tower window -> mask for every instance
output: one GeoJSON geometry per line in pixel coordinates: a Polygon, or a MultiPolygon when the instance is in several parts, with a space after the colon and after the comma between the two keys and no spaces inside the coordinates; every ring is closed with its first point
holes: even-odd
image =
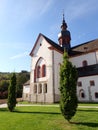
{"type": "Polygon", "coordinates": [[[85,59],[82,63],[83,68],[84,67],[88,65],[87,61],[85,59]]]}

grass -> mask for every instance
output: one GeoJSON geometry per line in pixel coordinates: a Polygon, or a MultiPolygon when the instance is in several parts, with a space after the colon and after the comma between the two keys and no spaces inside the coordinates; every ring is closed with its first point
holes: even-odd
{"type": "Polygon", "coordinates": [[[11,113],[11,112],[8,111],[7,108],[0,108],[0,130],[98,130],[98,109],[84,108],[78,108],[76,115],[72,118],[71,123],[69,123],[65,120],[61,114],[59,107],[39,106],[26,106],[24,107],[16,107],[15,111],[11,113]]]}

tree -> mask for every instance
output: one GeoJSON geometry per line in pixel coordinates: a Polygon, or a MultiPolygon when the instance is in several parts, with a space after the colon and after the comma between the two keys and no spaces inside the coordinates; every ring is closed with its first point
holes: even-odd
{"type": "Polygon", "coordinates": [[[7,98],[8,94],[7,90],[8,92],[9,81],[7,80],[1,80],[0,83],[0,98],[3,99],[7,98]]]}
{"type": "Polygon", "coordinates": [[[7,103],[9,111],[12,112],[14,109],[16,105],[16,75],[17,74],[13,73],[10,80],[10,84],[8,88],[8,102],[7,103]]]}
{"type": "Polygon", "coordinates": [[[30,73],[26,71],[24,71],[20,72],[17,76],[17,82],[16,86],[17,92],[17,97],[22,97],[23,85],[24,83],[30,79],[30,73]]]}
{"type": "Polygon", "coordinates": [[[77,102],[76,89],[77,79],[78,77],[76,68],[72,64],[68,59],[68,55],[67,52],[64,52],[63,58],[63,62],[60,68],[60,107],[62,114],[66,120],[67,119],[69,122],[74,115],[75,115],[78,103],[77,102]]]}

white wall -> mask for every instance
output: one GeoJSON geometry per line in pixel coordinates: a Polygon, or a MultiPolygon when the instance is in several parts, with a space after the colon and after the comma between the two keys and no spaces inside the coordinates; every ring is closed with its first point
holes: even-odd
{"type": "MultiPolygon", "coordinates": [[[[34,71],[36,64],[41,57],[43,60],[37,64],[41,64],[40,65],[44,63],[45,63],[46,67],[46,77],[37,78],[36,81],[38,83],[45,83],[43,82],[47,83],[47,95],[46,93],[47,100],[47,102],[49,97],[50,97],[49,102],[53,102],[53,74],[52,76],[53,72],[52,70],[53,70],[52,54],[52,49],[51,51],[48,47],[52,46],[51,45],[47,43],[47,41],[41,36],[37,42],[37,44],[34,50],[32,59],[31,60],[31,68],[30,83],[30,93],[34,99],[34,95],[35,96],[33,91],[34,81],[34,71]]],[[[37,95],[38,97],[42,95],[43,97],[43,93],[37,95]]]]}
{"type": "Polygon", "coordinates": [[[29,93],[30,91],[30,85],[27,85],[23,86],[23,93],[29,93]]]}
{"type": "MultiPolygon", "coordinates": [[[[39,39],[37,44],[34,50],[34,53],[32,58],[31,59],[31,77],[30,81],[33,82],[34,82],[34,72],[35,66],[40,57],[41,57],[45,60],[46,66],[52,66],[52,60],[51,55],[52,57],[51,52],[48,48],[49,47],[50,47],[49,43],[48,45],[45,39],[41,36],[39,39]],[[41,47],[40,45],[41,43],[41,47]]],[[[48,74],[47,77],[49,77],[49,73],[48,74]]],[[[50,71],[48,70],[47,68],[48,73],[50,71]]]]}
{"type": "Polygon", "coordinates": [[[98,65],[98,51],[96,51],[96,62],[98,65]]]}
{"type": "Polygon", "coordinates": [[[78,67],[82,67],[82,63],[85,59],[88,63],[88,65],[91,65],[96,64],[96,53],[95,52],[91,52],[91,53],[84,54],[79,56],[73,57],[70,58],[70,60],[73,64],[74,65],[78,68],[78,67]]]}
{"type": "Polygon", "coordinates": [[[77,93],[79,101],[91,101],[89,100],[94,101],[98,101],[98,98],[95,98],[95,92],[98,92],[98,75],[94,76],[82,77],[81,77],[77,80],[82,82],[82,87],[78,87],[77,85],[77,93]],[[85,93],[85,98],[81,98],[79,95],[79,91],[83,89],[85,93]],[[94,80],[95,84],[95,86],[90,86],[90,81],[91,81],[94,80]]]}
{"type": "Polygon", "coordinates": [[[22,99],[25,101],[29,101],[29,97],[30,89],[30,85],[25,85],[23,86],[23,90],[22,99]]]}
{"type": "Polygon", "coordinates": [[[60,64],[62,63],[63,55],[60,53],[54,50],[54,80],[55,90],[55,94],[59,94],[59,84],[60,78],[59,74],[60,70],[60,64]]]}

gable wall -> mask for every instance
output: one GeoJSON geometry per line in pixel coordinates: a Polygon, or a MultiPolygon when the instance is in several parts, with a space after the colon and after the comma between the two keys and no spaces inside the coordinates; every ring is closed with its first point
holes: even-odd
{"type": "Polygon", "coordinates": [[[37,43],[35,48],[33,52],[33,55],[31,59],[31,68],[30,83],[30,91],[31,99],[29,99],[33,102],[54,102],[53,95],[54,97],[53,92],[53,70],[52,72],[53,68],[52,54],[52,50],[51,50],[47,47],[50,47],[50,43],[49,45],[46,40],[41,36],[37,43]],[[37,61],[41,58],[44,60],[46,67],[46,77],[37,78],[36,80],[37,88],[39,85],[37,84],[41,83],[42,84],[47,83],[47,92],[45,95],[43,92],[40,94],[39,95],[38,91],[36,95],[34,92],[34,70],[37,63],[39,64],[41,63],[37,61]],[[36,100],[36,96],[37,94],[37,99],[36,100]]]}
{"type": "MultiPolygon", "coordinates": [[[[46,43],[46,42],[42,36],[41,35],[40,39],[39,39],[37,44],[33,53],[33,57],[31,59],[31,82],[34,82],[34,73],[33,75],[35,67],[37,62],[38,62],[39,58],[41,58],[42,57],[46,63],[46,66],[52,66],[52,58],[51,60],[52,56],[51,58],[51,52],[48,48],[50,45],[46,43]]],[[[47,72],[48,75],[46,76],[49,76],[49,72],[47,69],[48,73],[47,72]]]]}

